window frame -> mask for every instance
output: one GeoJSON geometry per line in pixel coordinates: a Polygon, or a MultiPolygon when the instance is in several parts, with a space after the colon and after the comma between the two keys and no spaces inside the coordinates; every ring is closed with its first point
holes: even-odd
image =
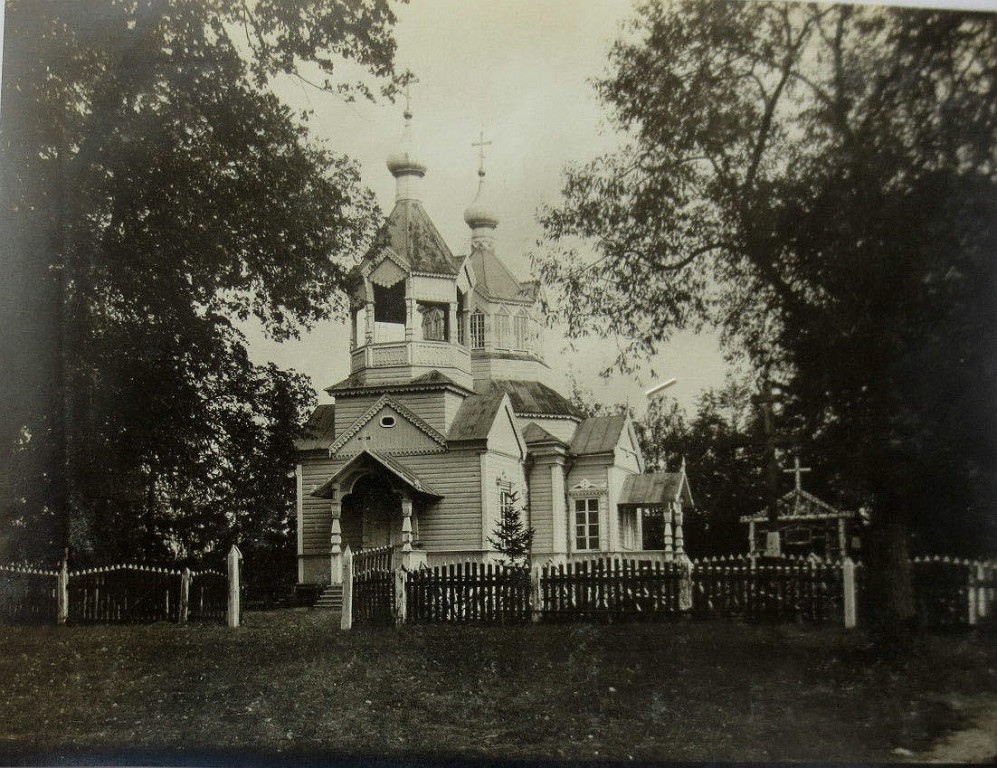
{"type": "Polygon", "coordinates": [[[469,325],[470,341],[470,345],[471,349],[484,349],[485,345],[485,313],[480,310],[476,310],[471,313],[469,325]],[[476,321],[480,321],[480,328],[476,322],[476,321]]]}
{"type": "Polygon", "coordinates": [[[572,532],[573,552],[596,552],[601,550],[601,525],[602,495],[589,495],[587,496],[577,496],[572,499],[572,532]],[[579,515],[585,515],[585,520],[580,522],[579,515]],[[583,530],[579,534],[579,528],[583,530]]]}

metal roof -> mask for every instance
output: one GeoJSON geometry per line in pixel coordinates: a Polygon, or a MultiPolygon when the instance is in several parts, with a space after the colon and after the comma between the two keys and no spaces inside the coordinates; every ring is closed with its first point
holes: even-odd
{"type": "Polygon", "coordinates": [[[571,443],[571,452],[578,455],[606,453],[612,451],[617,445],[626,422],[626,416],[600,416],[588,418],[580,423],[573,436],[571,443]]]}
{"type": "Polygon", "coordinates": [[[684,472],[660,472],[640,475],[631,475],[625,478],[620,495],[619,504],[647,506],[653,506],[665,504],[681,500],[692,507],[692,499],[688,486],[688,482],[684,472]]]}
{"type": "Polygon", "coordinates": [[[523,432],[524,439],[528,445],[552,444],[557,444],[567,447],[567,443],[559,438],[555,436],[532,421],[523,432]]]}
{"type": "Polygon", "coordinates": [[[437,370],[433,370],[402,383],[386,384],[366,384],[365,371],[360,371],[353,373],[346,378],[326,388],[326,392],[333,394],[340,392],[359,389],[387,392],[394,391],[402,391],[408,388],[427,388],[450,387],[456,388],[464,392],[471,391],[459,384],[437,370]]]}
{"type": "Polygon", "coordinates": [[[305,451],[327,449],[335,441],[335,404],[324,404],[318,406],[313,410],[304,426],[300,437],[295,440],[295,448],[299,451],[305,451]]]}
{"type": "Polygon", "coordinates": [[[475,395],[466,398],[461,405],[450,427],[447,437],[447,441],[474,440],[481,440],[486,439],[504,398],[503,393],[491,396],[475,395]]]}
{"type": "Polygon", "coordinates": [[[514,412],[518,415],[565,416],[577,418],[582,417],[568,399],[551,388],[537,381],[498,379],[486,379],[475,382],[475,390],[479,395],[492,396],[502,393],[508,394],[514,412]]]}
{"type": "Polygon", "coordinates": [[[475,288],[489,298],[500,300],[507,300],[519,302],[530,301],[536,296],[529,290],[524,290],[524,286],[516,279],[505,265],[490,248],[477,247],[473,249],[470,255],[470,263],[476,277],[475,288]]]}

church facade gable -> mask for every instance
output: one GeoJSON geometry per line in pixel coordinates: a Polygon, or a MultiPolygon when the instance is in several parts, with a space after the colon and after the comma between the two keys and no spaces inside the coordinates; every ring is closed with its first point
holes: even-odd
{"type": "Polygon", "coordinates": [[[446,439],[442,434],[391,396],[385,395],[380,398],[348,428],[337,439],[330,448],[330,455],[339,458],[355,455],[364,449],[380,451],[390,454],[443,453],[447,449],[446,439]]]}

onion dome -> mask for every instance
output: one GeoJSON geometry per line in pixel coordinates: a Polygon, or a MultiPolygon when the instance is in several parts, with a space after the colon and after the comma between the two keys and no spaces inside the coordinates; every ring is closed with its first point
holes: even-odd
{"type": "Polygon", "coordinates": [[[397,150],[388,156],[386,162],[388,170],[397,178],[404,175],[414,175],[418,177],[423,177],[427,169],[426,165],[418,160],[414,147],[412,132],[412,114],[407,108],[404,114],[405,122],[397,150]]]}
{"type": "Polygon", "coordinates": [[[483,228],[493,229],[497,227],[499,221],[489,195],[485,187],[485,172],[483,168],[478,170],[479,179],[478,192],[473,202],[466,209],[464,213],[464,220],[473,231],[483,228]]]}

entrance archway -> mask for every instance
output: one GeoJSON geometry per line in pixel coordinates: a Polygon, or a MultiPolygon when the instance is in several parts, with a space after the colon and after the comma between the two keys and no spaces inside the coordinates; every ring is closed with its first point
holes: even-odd
{"type": "Polygon", "coordinates": [[[400,497],[393,489],[387,477],[378,473],[365,475],[355,482],[350,494],[343,498],[343,517],[354,521],[361,533],[363,549],[402,544],[402,517],[400,497]]]}

